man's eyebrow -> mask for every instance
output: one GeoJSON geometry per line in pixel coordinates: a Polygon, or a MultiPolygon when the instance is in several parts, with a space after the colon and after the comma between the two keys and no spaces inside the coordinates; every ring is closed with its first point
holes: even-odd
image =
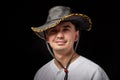
{"type": "Polygon", "coordinates": [[[70,25],[65,25],[62,27],[67,28],[71,28],[70,25]]]}

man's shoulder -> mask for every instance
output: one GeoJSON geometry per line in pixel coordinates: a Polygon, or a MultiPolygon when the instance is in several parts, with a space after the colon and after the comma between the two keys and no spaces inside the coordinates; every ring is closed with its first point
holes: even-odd
{"type": "MultiPolygon", "coordinates": [[[[109,80],[109,79],[106,73],[102,67],[100,65],[89,59],[84,57],[82,57],[84,60],[83,66],[84,64],[83,69],[85,69],[85,71],[87,71],[89,75],[94,74],[94,76],[95,80],[96,80],[96,78],[101,78],[105,80],[109,80]]],[[[101,80],[102,79],[100,79],[100,80],[101,80]]]]}
{"type": "Polygon", "coordinates": [[[80,59],[84,62],[82,64],[85,68],[86,66],[86,70],[87,68],[90,69],[94,69],[94,70],[102,67],[99,66],[101,65],[99,65],[93,61],[83,56],[80,57],[80,59]]]}
{"type": "Polygon", "coordinates": [[[42,70],[49,68],[52,63],[53,63],[53,59],[51,60],[45,64],[39,69],[42,70]]]}
{"type": "Polygon", "coordinates": [[[51,60],[45,64],[41,67],[39,68],[35,75],[34,80],[39,80],[37,79],[43,80],[46,74],[46,73],[50,72],[47,70],[52,70],[50,68],[51,64],[52,66],[53,60],[51,60]]]}

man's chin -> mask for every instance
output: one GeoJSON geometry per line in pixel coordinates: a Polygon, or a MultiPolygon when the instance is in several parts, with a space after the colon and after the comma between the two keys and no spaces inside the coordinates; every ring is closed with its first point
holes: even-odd
{"type": "Polygon", "coordinates": [[[58,51],[65,51],[67,49],[65,48],[56,48],[53,50],[58,51]]]}

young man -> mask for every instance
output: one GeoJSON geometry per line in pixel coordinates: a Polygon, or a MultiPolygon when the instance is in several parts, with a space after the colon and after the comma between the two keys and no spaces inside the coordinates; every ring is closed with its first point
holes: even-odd
{"type": "Polygon", "coordinates": [[[34,78],[34,80],[109,80],[108,76],[107,75],[103,69],[92,61],[76,53],[76,49],[78,44],[81,30],[85,30],[89,31],[91,28],[92,24],[91,20],[87,15],[75,13],[72,13],[70,8],[69,7],[61,6],[55,6],[49,10],[49,14],[47,20],[45,24],[39,27],[32,27],[32,30],[41,38],[46,41],[46,44],[48,49],[53,57],[53,59],[38,70],[34,78]]]}

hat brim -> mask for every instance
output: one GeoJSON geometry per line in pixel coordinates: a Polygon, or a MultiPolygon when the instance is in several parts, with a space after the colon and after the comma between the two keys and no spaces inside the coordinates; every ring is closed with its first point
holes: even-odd
{"type": "Polygon", "coordinates": [[[45,39],[44,34],[43,32],[53,27],[57,26],[60,22],[64,21],[75,20],[83,24],[82,25],[82,26],[79,27],[83,27],[84,30],[90,31],[92,26],[92,21],[91,20],[87,15],[74,13],[75,14],[72,14],[65,16],[62,18],[56,19],[48,22],[41,26],[37,27],[31,27],[31,28],[40,38],[45,39]]]}

